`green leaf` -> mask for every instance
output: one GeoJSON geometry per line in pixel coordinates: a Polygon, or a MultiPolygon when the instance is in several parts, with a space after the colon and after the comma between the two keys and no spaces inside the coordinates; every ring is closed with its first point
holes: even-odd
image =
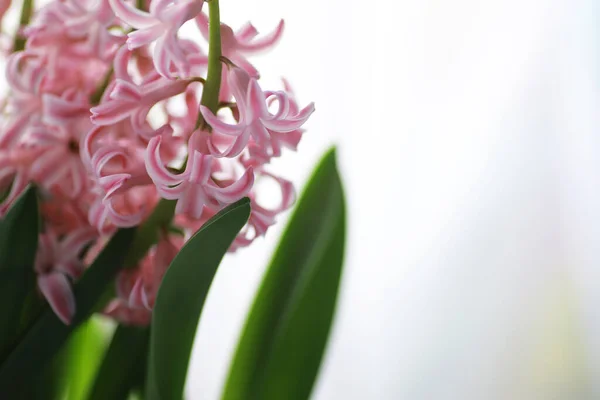
{"type": "Polygon", "coordinates": [[[236,235],[246,222],[250,213],[249,199],[245,198],[227,207],[207,222],[188,242],[177,255],[171,264],[164,278],[158,293],[153,313],[151,329],[149,367],[147,378],[146,398],[152,400],[177,400],[182,398],[189,359],[198,322],[209,288],[220,262],[236,235]]]}
{"type": "Polygon", "coordinates": [[[152,213],[136,231],[134,239],[125,261],[125,267],[136,266],[140,259],[144,257],[152,246],[157,243],[161,229],[168,226],[173,218],[177,201],[161,199],[155,208],[152,213]]]}
{"type": "Polygon", "coordinates": [[[299,202],[267,271],[248,317],[233,360],[222,398],[226,400],[304,400],[309,398],[323,356],[332,322],[342,269],[345,237],[345,207],[342,186],[336,167],[335,149],[332,149],[324,156],[309,182],[299,202]]]}
{"type": "Polygon", "coordinates": [[[66,349],[62,348],[38,374],[28,380],[27,385],[23,385],[18,392],[18,395],[14,394],[12,398],[17,398],[20,400],[64,400],[63,396],[67,383],[67,379],[65,375],[66,358],[67,354],[66,349]]]}
{"type": "Polygon", "coordinates": [[[89,317],[105,289],[107,285],[112,284],[117,273],[122,266],[125,256],[133,237],[135,229],[121,229],[113,237],[78,282],[74,286],[74,293],[76,301],[76,313],[71,325],[64,325],[47,305],[44,311],[0,366],[0,398],[14,398],[14,392],[32,376],[36,376],[60,349],[74,329],[89,317]]]}
{"type": "Polygon", "coordinates": [[[111,331],[111,324],[98,317],[93,317],[77,328],[76,331],[72,334],[66,349],[65,366],[66,370],[65,374],[68,378],[66,391],[65,400],[84,400],[88,398],[88,394],[94,381],[97,372],[100,366],[109,342],[111,331]]]}
{"type": "Polygon", "coordinates": [[[34,291],[36,282],[34,268],[35,255],[37,250],[39,222],[38,202],[36,192],[33,187],[29,187],[16,201],[0,224],[0,355],[3,355],[14,341],[21,325],[21,318],[23,309],[29,294],[34,291]]]}
{"type": "Polygon", "coordinates": [[[88,400],[126,400],[130,392],[139,380],[140,375],[143,376],[146,371],[146,359],[148,350],[149,334],[150,331],[148,327],[139,327],[119,325],[114,335],[96,378],[92,392],[88,400]]]}

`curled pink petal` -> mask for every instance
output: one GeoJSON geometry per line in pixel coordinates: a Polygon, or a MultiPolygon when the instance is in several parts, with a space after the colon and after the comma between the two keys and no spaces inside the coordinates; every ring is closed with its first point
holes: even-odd
{"type": "Polygon", "coordinates": [[[132,289],[128,299],[129,303],[132,307],[137,308],[144,307],[143,293],[144,291],[142,278],[140,276],[136,281],[132,289]]]}
{"type": "Polygon", "coordinates": [[[156,70],[163,76],[170,79],[189,76],[189,65],[182,46],[177,38],[177,32],[185,22],[196,17],[201,12],[204,0],[155,0],[151,2],[149,12],[140,11],[130,6],[122,0],[109,0],[116,15],[123,21],[137,30],[128,34],[127,47],[132,50],[155,42],[153,60],[156,70]],[[170,67],[174,66],[174,72],[170,67]]]}
{"type": "Polygon", "coordinates": [[[172,186],[181,183],[181,179],[167,170],[162,161],[160,153],[160,144],[162,140],[162,136],[156,136],[149,141],[145,156],[145,164],[149,174],[155,183],[158,183],[162,186],[172,186]]]}
{"type": "Polygon", "coordinates": [[[231,125],[223,122],[217,117],[205,106],[201,105],[200,110],[204,118],[209,125],[216,131],[222,134],[233,136],[237,136],[240,135],[243,129],[236,125],[231,125]]]}
{"type": "Polygon", "coordinates": [[[211,185],[210,193],[219,201],[226,204],[232,203],[242,198],[249,192],[253,185],[254,179],[253,169],[250,167],[245,172],[241,178],[228,186],[222,187],[218,187],[215,185],[211,185]]]}
{"type": "Polygon", "coordinates": [[[38,287],[55,313],[64,324],[68,325],[70,324],[75,313],[75,299],[69,282],[65,275],[59,272],[51,272],[53,273],[43,274],[38,276],[38,287]]]}
{"type": "Polygon", "coordinates": [[[122,0],[109,0],[110,5],[117,16],[124,21],[133,27],[137,29],[142,29],[147,28],[155,24],[159,21],[148,13],[139,10],[131,6],[122,0]]]}
{"type": "Polygon", "coordinates": [[[308,119],[315,109],[313,102],[299,112],[294,118],[288,119],[266,119],[260,119],[266,128],[278,132],[290,132],[294,130],[299,129],[308,119]]]}
{"type": "MultiPolygon", "coordinates": [[[[310,104],[298,112],[291,112],[296,110],[295,102],[289,99],[288,95],[283,92],[263,92],[256,79],[250,77],[248,73],[236,67],[229,67],[228,80],[231,90],[236,98],[239,115],[239,122],[234,125],[223,122],[208,109],[204,105],[200,107],[201,112],[206,121],[217,134],[233,136],[237,136],[238,140],[234,142],[223,152],[219,151],[216,145],[209,140],[209,146],[211,153],[217,157],[234,157],[240,154],[246,146],[252,144],[254,154],[276,155],[278,148],[278,140],[272,138],[273,134],[298,131],[314,111],[314,104],[310,104]],[[274,114],[270,113],[267,106],[267,100],[275,98],[279,104],[279,110],[274,114]]],[[[268,156],[264,158],[268,162],[268,156]]]]}
{"type": "Polygon", "coordinates": [[[277,43],[280,39],[283,33],[284,27],[285,25],[284,20],[280,20],[279,24],[274,31],[264,36],[260,39],[250,40],[255,38],[256,34],[247,36],[245,35],[241,37],[238,46],[241,51],[251,52],[255,52],[265,50],[271,47],[277,43]]]}
{"type": "Polygon", "coordinates": [[[44,112],[44,122],[51,124],[60,126],[60,125],[68,123],[75,118],[87,115],[89,107],[87,102],[77,101],[72,101],[53,95],[47,94],[42,97],[44,112]]]}

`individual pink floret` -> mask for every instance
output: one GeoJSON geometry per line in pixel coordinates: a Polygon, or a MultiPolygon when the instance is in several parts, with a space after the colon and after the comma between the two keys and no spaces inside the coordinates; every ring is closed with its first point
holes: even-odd
{"type": "Polygon", "coordinates": [[[65,324],[69,324],[74,316],[76,307],[70,281],[78,278],[84,272],[84,265],[80,258],[80,254],[86,245],[93,241],[96,237],[95,231],[88,228],[83,228],[72,232],[60,240],[52,231],[40,235],[38,249],[35,261],[35,270],[38,275],[38,287],[56,314],[65,324]]]}
{"type": "MultiPolygon", "coordinates": [[[[221,49],[222,55],[247,72],[253,77],[258,78],[259,74],[258,70],[248,61],[247,57],[253,54],[269,50],[279,41],[283,33],[285,22],[281,19],[276,29],[260,38],[257,38],[259,31],[249,22],[236,32],[227,24],[221,23],[221,49]]],[[[204,13],[200,13],[196,16],[195,21],[202,35],[208,40],[209,34],[208,18],[204,13]]]]}
{"type": "Polygon", "coordinates": [[[172,81],[161,77],[153,80],[150,76],[148,80],[139,85],[121,79],[117,79],[110,92],[109,96],[103,100],[101,104],[90,109],[92,116],[90,118],[93,124],[101,126],[112,125],[129,118],[134,129],[137,133],[143,136],[147,136],[153,132],[149,130],[146,120],[150,109],[156,104],[161,101],[184,92],[192,80],[176,80],[172,81]]]}
{"type": "Polygon", "coordinates": [[[18,141],[27,131],[31,123],[39,121],[42,115],[42,85],[46,76],[44,69],[44,65],[37,59],[36,55],[25,52],[14,53],[8,58],[6,68],[6,77],[12,93],[8,103],[8,107],[10,111],[10,117],[7,124],[0,134],[0,148],[5,148],[15,145],[18,141]]]}
{"type": "Polygon", "coordinates": [[[125,23],[137,30],[128,34],[127,46],[131,50],[153,43],[154,47],[153,59],[156,70],[163,76],[169,78],[179,77],[184,78],[189,77],[190,69],[185,51],[178,41],[177,32],[185,22],[196,17],[201,12],[204,0],[153,0],[150,4],[149,12],[142,11],[131,6],[123,0],[108,0],[115,14],[125,23]],[[175,66],[177,73],[172,72],[171,65],[175,66]]]}
{"type": "Polygon", "coordinates": [[[198,146],[199,131],[191,137],[188,146],[188,158],[184,172],[177,174],[170,171],[165,165],[160,154],[160,148],[163,137],[157,136],[149,141],[145,157],[146,168],[161,197],[172,200],[177,200],[176,212],[186,214],[194,218],[200,218],[205,207],[216,209],[239,200],[248,193],[254,182],[254,176],[252,167],[248,168],[239,179],[226,186],[221,186],[211,177],[217,161],[210,155],[204,154],[197,150],[198,146]]]}
{"type": "Polygon", "coordinates": [[[297,130],[305,123],[314,111],[314,104],[312,103],[297,112],[290,107],[290,101],[287,94],[282,91],[265,93],[260,87],[257,80],[249,76],[247,72],[237,67],[229,67],[228,80],[238,106],[239,120],[237,124],[229,124],[216,117],[206,106],[201,106],[200,110],[207,123],[212,127],[213,131],[219,134],[235,137],[234,142],[223,152],[216,148],[213,142],[209,142],[211,154],[218,157],[234,157],[240,154],[252,138],[257,146],[270,146],[270,132],[285,133],[297,130]],[[275,100],[279,106],[276,113],[270,113],[267,103],[271,98],[275,100]]]}

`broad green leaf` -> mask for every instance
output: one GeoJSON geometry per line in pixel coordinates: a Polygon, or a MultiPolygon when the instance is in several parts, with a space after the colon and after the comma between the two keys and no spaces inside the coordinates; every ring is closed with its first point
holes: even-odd
{"type": "Polygon", "coordinates": [[[111,324],[103,320],[99,317],[93,317],[78,327],[69,340],[68,345],[64,350],[66,354],[64,362],[66,371],[65,374],[68,378],[66,384],[66,393],[63,398],[66,400],[83,400],[87,399],[95,377],[102,361],[111,336],[111,324]]]}
{"type": "Polygon", "coordinates": [[[35,255],[37,250],[39,216],[36,190],[30,186],[16,201],[10,209],[4,219],[0,221],[0,356],[4,355],[15,339],[20,327],[22,312],[29,294],[33,292],[36,282],[34,268],[35,255]]]}
{"type": "Polygon", "coordinates": [[[222,398],[226,400],[304,400],[309,398],[323,355],[332,322],[342,269],[345,237],[345,207],[342,186],[336,167],[335,149],[331,149],[323,158],[315,171],[298,203],[264,278],[246,322],[231,367],[222,398]]]}
{"type": "Polygon", "coordinates": [[[158,293],[153,313],[151,329],[149,367],[147,378],[146,400],[177,400],[182,399],[189,359],[197,326],[205,299],[218,266],[227,250],[237,234],[247,221],[250,211],[249,199],[245,198],[227,207],[207,222],[188,242],[181,250],[171,264],[164,278],[158,293]]]}
{"type": "Polygon", "coordinates": [[[148,350],[149,332],[149,327],[139,327],[119,325],[112,339],[96,378],[89,400],[126,400],[131,390],[140,380],[146,372],[146,359],[148,350]]]}
{"type": "Polygon", "coordinates": [[[75,328],[88,318],[97,304],[107,285],[112,284],[117,273],[122,266],[126,254],[133,237],[134,229],[122,229],[116,233],[78,282],[74,286],[74,293],[76,301],[76,313],[71,325],[64,325],[47,305],[40,317],[26,333],[0,366],[0,398],[15,398],[14,393],[18,393],[19,387],[27,382],[30,377],[36,376],[61,348],[75,328]]]}

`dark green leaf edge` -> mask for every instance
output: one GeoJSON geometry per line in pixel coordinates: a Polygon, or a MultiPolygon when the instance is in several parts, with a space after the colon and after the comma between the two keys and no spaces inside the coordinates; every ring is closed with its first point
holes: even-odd
{"type": "MultiPolygon", "coordinates": [[[[219,254],[214,253],[212,257],[216,264],[210,270],[206,264],[201,266],[205,281],[205,287],[199,287],[196,293],[195,303],[197,318],[191,315],[187,316],[189,322],[190,317],[194,322],[194,331],[196,330],[205,300],[213,278],[223,257],[236,235],[246,222],[250,213],[250,202],[248,198],[244,198],[222,210],[203,225],[186,244],[174,259],[165,276],[158,293],[153,315],[150,342],[150,351],[147,378],[146,398],[150,400],[168,400],[172,398],[178,398],[182,396],[189,360],[190,353],[194,338],[191,334],[190,342],[183,345],[190,348],[184,352],[171,348],[167,358],[173,358],[173,354],[179,353],[182,358],[188,359],[172,361],[167,368],[165,360],[157,361],[161,348],[158,337],[158,330],[162,307],[166,307],[166,313],[174,311],[169,306],[170,300],[168,292],[172,291],[176,286],[175,280],[187,265],[183,263],[189,257],[188,253],[193,249],[197,251],[198,241],[211,232],[209,231],[224,218],[228,216],[235,217],[234,213],[242,211],[238,221],[234,220],[230,221],[233,225],[230,231],[225,231],[221,248],[217,248],[219,254]],[[172,362],[180,363],[173,366],[172,362]],[[178,370],[175,376],[173,370],[178,370]]],[[[168,332],[175,328],[178,332],[178,343],[181,339],[182,329],[169,324],[168,332]]],[[[213,239],[218,236],[213,232],[209,239],[213,239]]],[[[213,242],[211,249],[216,249],[213,242]]],[[[186,330],[192,330],[189,325],[186,330]]]]}
{"type": "Polygon", "coordinates": [[[298,260],[307,254],[296,254],[299,246],[295,239],[297,226],[306,225],[312,208],[324,210],[328,205],[319,203],[324,187],[331,192],[327,201],[339,200],[341,208],[337,212],[338,219],[333,222],[331,212],[327,228],[320,232],[319,238],[312,241],[313,245],[308,247],[309,255],[303,264],[314,265],[318,259],[337,249],[339,253],[339,269],[330,300],[332,304],[328,324],[321,334],[325,337],[319,348],[314,349],[310,363],[316,366],[306,379],[304,387],[289,388],[288,393],[299,392],[289,398],[301,398],[308,397],[314,383],[325,348],[333,317],[343,262],[345,235],[345,211],[343,190],[336,166],[336,151],[333,147],[321,159],[310,178],[284,233],[277,249],[266,272],[248,316],[231,364],[222,399],[229,400],[262,398],[268,394],[264,391],[279,386],[272,381],[267,385],[261,385],[272,368],[272,361],[280,350],[274,350],[285,337],[286,327],[294,317],[298,305],[303,299],[304,289],[320,271],[290,270],[284,263],[286,256],[298,260]],[[257,355],[254,350],[258,347],[268,349],[257,355]],[[280,302],[282,296],[286,297],[288,301],[280,302]],[[324,238],[333,237],[333,242],[324,238]]]}

